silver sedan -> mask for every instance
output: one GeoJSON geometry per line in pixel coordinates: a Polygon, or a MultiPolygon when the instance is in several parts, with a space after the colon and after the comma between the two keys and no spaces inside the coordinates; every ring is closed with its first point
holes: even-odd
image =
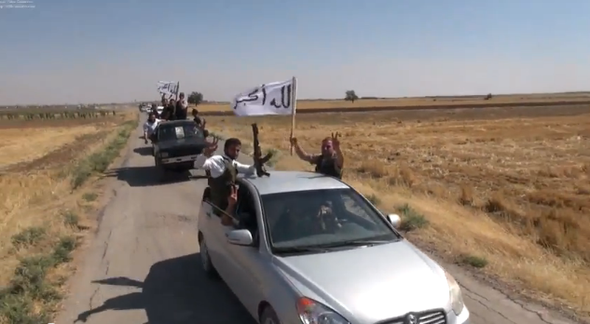
{"type": "Polygon", "coordinates": [[[202,268],[213,277],[221,277],[253,317],[264,324],[469,324],[469,312],[463,302],[460,286],[443,268],[402,237],[395,229],[401,219],[396,215],[384,215],[365,198],[351,187],[337,179],[306,172],[275,171],[268,177],[244,177],[239,179],[238,202],[233,226],[224,226],[208,200],[208,189],[204,194],[198,223],[202,268]]]}

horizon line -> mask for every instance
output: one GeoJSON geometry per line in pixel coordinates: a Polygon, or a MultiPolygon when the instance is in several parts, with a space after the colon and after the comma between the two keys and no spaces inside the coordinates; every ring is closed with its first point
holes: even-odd
{"type": "MultiPolygon", "coordinates": [[[[407,99],[426,99],[449,98],[470,98],[485,97],[486,95],[491,94],[495,97],[500,96],[519,96],[542,95],[581,95],[585,94],[590,95],[590,91],[566,91],[562,92],[541,92],[519,93],[501,93],[495,94],[491,93],[481,94],[459,95],[440,95],[418,96],[390,97],[368,96],[360,96],[357,100],[384,100],[407,99]]],[[[0,108],[37,106],[55,106],[88,105],[110,105],[133,104],[140,102],[153,102],[160,101],[160,99],[148,100],[135,100],[131,101],[123,102],[84,103],[70,103],[48,104],[41,104],[37,103],[33,104],[24,104],[6,105],[0,104],[0,108]]],[[[343,98],[307,98],[303,99],[297,99],[297,101],[333,101],[346,100],[343,98]]],[[[204,100],[203,103],[220,104],[228,104],[232,101],[226,101],[204,100]]],[[[193,92],[184,92],[188,96],[193,92]]]]}

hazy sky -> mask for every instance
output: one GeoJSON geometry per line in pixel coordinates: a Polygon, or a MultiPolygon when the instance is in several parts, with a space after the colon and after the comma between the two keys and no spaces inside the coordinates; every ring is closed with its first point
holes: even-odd
{"type": "Polygon", "coordinates": [[[507,0],[217,0],[33,0],[34,9],[0,9],[0,104],[114,102],[158,99],[155,83],[159,80],[179,81],[184,92],[201,91],[208,100],[229,100],[237,93],[262,83],[287,79],[294,75],[299,79],[298,93],[300,98],[341,98],[347,89],[353,89],[361,96],[405,96],[574,91],[590,90],[590,1],[507,0]]]}

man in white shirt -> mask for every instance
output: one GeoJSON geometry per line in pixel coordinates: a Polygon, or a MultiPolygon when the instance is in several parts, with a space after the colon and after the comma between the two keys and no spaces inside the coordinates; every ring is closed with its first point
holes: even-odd
{"type": "Polygon", "coordinates": [[[188,102],[185,97],[185,93],[181,92],[177,101],[176,106],[175,112],[176,116],[176,119],[181,120],[187,119],[188,107],[188,102]]]}
{"type": "MultiPolygon", "coordinates": [[[[236,161],[239,155],[241,148],[241,141],[236,138],[231,138],[225,141],[224,148],[224,153],[221,155],[212,155],[218,148],[218,140],[216,139],[206,148],[204,149],[202,154],[197,157],[194,164],[195,169],[201,168],[208,171],[209,179],[209,185],[211,192],[211,203],[221,210],[226,212],[221,214],[222,224],[226,226],[232,225],[232,219],[224,213],[231,215],[234,213],[236,188],[235,185],[237,173],[252,174],[256,171],[255,165],[246,165],[236,161]]],[[[215,212],[219,215],[219,211],[216,208],[215,212]]]]}
{"type": "Polygon", "coordinates": [[[153,133],[156,128],[159,124],[160,120],[156,118],[156,114],[154,113],[150,113],[148,119],[144,125],[143,124],[143,128],[144,134],[143,135],[145,142],[145,144],[148,144],[148,140],[149,138],[153,133]]]}

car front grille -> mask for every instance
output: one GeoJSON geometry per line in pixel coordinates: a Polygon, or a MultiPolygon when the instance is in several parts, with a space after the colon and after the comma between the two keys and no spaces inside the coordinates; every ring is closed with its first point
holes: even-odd
{"type": "Polygon", "coordinates": [[[416,321],[413,323],[408,320],[408,314],[403,316],[398,317],[393,319],[389,319],[376,324],[447,324],[447,320],[445,312],[442,310],[432,310],[430,311],[421,312],[415,313],[411,313],[416,317],[416,321]]]}

